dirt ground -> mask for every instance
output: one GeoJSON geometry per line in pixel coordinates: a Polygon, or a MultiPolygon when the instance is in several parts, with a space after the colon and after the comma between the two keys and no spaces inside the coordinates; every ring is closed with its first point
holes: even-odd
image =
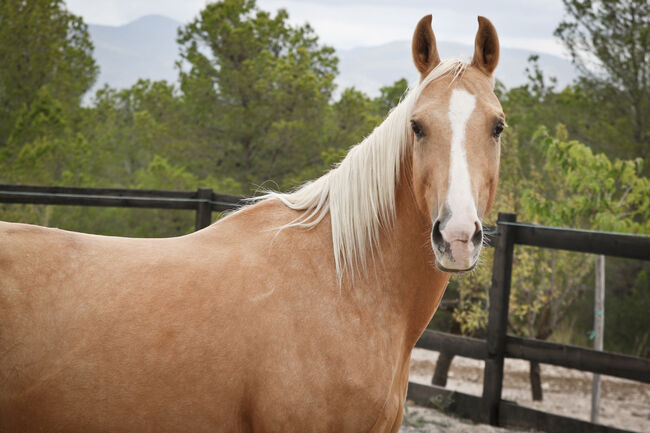
{"type": "Polygon", "coordinates": [[[401,433],[506,433],[521,432],[518,430],[511,430],[499,428],[483,424],[475,424],[470,421],[446,415],[443,413],[433,409],[418,407],[407,403],[406,409],[403,419],[403,424],[399,431],[401,433]]]}
{"type": "MultiPolygon", "coordinates": [[[[506,359],[505,368],[503,394],[504,399],[515,401],[520,405],[561,415],[568,416],[588,421],[590,417],[591,400],[592,374],[571,369],[542,364],[541,369],[544,397],[543,402],[532,402],[528,375],[528,362],[522,360],[506,359]]],[[[619,428],[640,432],[650,432],[650,385],[608,376],[601,376],[601,390],[600,423],[619,428]]],[[[476,425],[444,415],[435,411],[412,407],[406,409],[405,425],[400,432],[447,432],[451,433],[470,432],[505,432],[506,430],[480,425],[476,425]],[[431,419],[430,423],[426,424],[426,419],[431,419]]],[[[449,389],[480,396],[482,392],[483,372],[483,362],[455,356],[451,367],[447,387],[449,389]]],[[[410,380],[417,383],[430,384],[438,353],[421,349],[414,349],[411,361],[410,380]]]]}

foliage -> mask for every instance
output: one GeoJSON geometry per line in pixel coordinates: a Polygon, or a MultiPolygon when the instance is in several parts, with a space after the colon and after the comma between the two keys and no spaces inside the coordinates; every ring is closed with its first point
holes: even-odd
{"type": "Polygon", "coordinates": [[[18,113],[15,127],[8,141],[9,146],[0,153],[0,171],[5,182],[19,182],[23,179],[30,179],[31,184],[56,185],[81,185],[90,183],[89,168],[92,164],[89,145],[85,138],[72,129],[60,102],[52,97],[47,87],[41,87],[30,107],[25,107],[18,113]]]}
{"type": "Polygon", "coordinates": [[[388,114],[391,109],[398,105],[402,98],[408,90],[408,82],[405,78],[401,78],[389,86],[380,87],[380,94],[374,101],[377,112],[382,119],[388,114]]]}
{"type": "Polygon", "coordinates": [[[198,128],[208,131],[212,145],[206,148],[214,169],[245,183],[259,184],[275,175],[281,177],[297,173],[319,158],[320,152],[325,148],[327,133],[325,119],[329,110],[328,104],[334,87],[333,80],[337,70],[337,61],[332,48],[319,46],[318,39],[309,25],[293,27],[288,24],[288,13],[280,9],[275,16],[257,8],[254,0],[226,0],[209,4],[195,20],[180,30],[178,40],[181,50],[181,88],[191,111],[196,116],[198,128]]]}
{"type": "MultiPolygon", "coordinates": [[[[616,326],[605,326],[605,336],[606,350],[621,352],[632,348],[632,355],[650,358],[650,330],[648,318],[648,311],[650,307],[650,279],[648,275],[648,265],[645,269],[635,273],[636,277],[630,290],[623,291],[623,293],[616,293],[608,294],[606,322],[616,326]]],[[[614,286],[613,282],[607,286],[614,286]]]]}
{"type": "MultiPolygon", "coordinates": [[[[609,123],[613,120],[621,126],[618,131],[626,143],[623,156],[627,158],[638,156],[647,159],[650,148],[650,58],[648,54],[650,47],[650,4],[645,0],[562,0],[569,18],[560,23],[555,32],[567,48],[582,75],[579,85],[594,102],[601,102],[589,108],[593,116],[609,123]]],[[[617,155],[621,155],[619,147],[617,155]]]]}
{"type": "Polygon", "coordinates": [[[58,101],[64,110],[76,109],[81,97],[94,83],[98,70],[92,55],[93,46],[90,40],[87,28],[81,18],[70,13],[66,9],[63,0],[32,0],[28,1],[0,0],[0,57],[2,61],[2,67],[0,71],[0,149],[6,146],[18,114],[29,107],[36,98],[43,87],[47,86],[52,97],[58,101]]]}
{"type": "Polygon", "coordinates": [[[573,140],[568,140],[565,125],[559,125],[555,137],[550,136],[545,128],[540,128],[534,139],[546,156],[543,168],[545,182],[538,182],[525,190],[522,195],[522,209],[524,217],[533,222],[543,221],[550,225],[570,225],[570,227],[646,234],[650,233],[650,179],[641,176],[643,162],[641,158],[626,161],[617,159],[612,161],[603,154],[595,154],[588,146],[573,140]]]}
{"type": "Polygon", "coordinates": [[[380,123],[382,119],[375,113],[373,100],[363,93],[353,88],[348,88],[343,91],[339,100],[333,104],[334,119],[332,143],[336,143],[338,147],[346,149],[357,143],[370,133],[374,127],[380,123]]]}

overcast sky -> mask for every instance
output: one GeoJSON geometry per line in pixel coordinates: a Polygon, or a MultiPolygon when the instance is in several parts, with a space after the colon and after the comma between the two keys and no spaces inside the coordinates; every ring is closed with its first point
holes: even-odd
{"type": "MultiPolygon", "coordinates": [[[[323,42],[340,49],[362,46],[380,45],[387,42],[410,39],[416,23],[424,15],[432,13],[434,30],[439,40],[473,43],[477,26],[476,15],[484,15],[494,23],[499,33],[501,44],[508,47],[529,49],[559,55],[565,54],[563,49],[553,36],[553,31],[564,15],[561,0],[362,0],[258,0],[258,4],[262,9],[274,11],[281,7],[287,9],[294,24],[310,23],[323,42]]],[[[164,15],[182,22],[189,22],[205,5],[207,0],[66,0],[69,10],[83,17],[88,24],[123,25],[144,15],[155,14],[164,15]]]]}

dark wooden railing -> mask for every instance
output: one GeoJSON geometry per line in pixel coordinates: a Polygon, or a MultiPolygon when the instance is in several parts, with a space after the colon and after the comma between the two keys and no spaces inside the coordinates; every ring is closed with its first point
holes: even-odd
{"type": "Polygon", "coordinates": [[[244,203],[244,197],[226,194],[219,194],[208,188],[200,188],[195,191],[143,190],[107,188],[90,188],[68,187],[5,185],[0,184],[0,203],[44,204],[49,205],[64,205],[147,208],[158,209],[189,209],[196,210],[196,231],[210,224],[213,210],[219,212],[236,209],[244,203]]]}
{"type": "MultiPolygon", "coordinates": [[[[408,398],[424,406],[430,405],[433,397],[442,396],[451,402],[446,409],[471,420],[507,427],[531,428],[548,432],[589,432],[616,433],[622,430],[528,408],[501,399],[502,392],[504,358],[509,357],[544,363],[650,383],[650,360],[613,353],[513,336],[506,333],[512,271],[513,250],[516,244],[583,252],[645,260],[650,260],[650,237],[548,227],[517,223],[515,215],[500,213],[496,228],[491,235],[490,245],[495,246],[487,335],[485,340],[465,337],[434,331],[425,331],[415,346],[485,361],[483,391],[482,397],[462,393],[435,386],[409,383],[408,398]]],[[[209,189],[186,192],[173,191],[0,185],[0,203],[17,203],[179,209],[191,209],[196,211],[196,230],[210,225],[212,212],[235,209],[244,203],[244,197],[216,193],[209,189]]]]}

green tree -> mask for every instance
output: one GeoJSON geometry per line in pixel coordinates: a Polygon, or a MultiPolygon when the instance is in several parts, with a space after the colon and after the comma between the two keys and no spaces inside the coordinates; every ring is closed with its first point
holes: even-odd
{"type": "Polygon", "coordinates": [[[574,140],[569,140],[565,125],[558,125],[555,136],[550,136],[545,128],[541,128],[535,136],[535,140],[543,151],[545,156],[545,163],[542,169],[550,175],[546,177],[555,179],[554,184],[532,185],[523,192],[521,200],[523,213],[533,222],[539,221],[550,225],[631,233],[650,234],[650,179],[642,175],[643,161],[640,157],[633,160],[610,159],[602,153],[595,154],[589,147],[574,140]]]}
{"type": "MultiPolygon", "coordinates": [[[[75,131],[65,114],[60,102],[54,99],[46,87],[42,87],[29,107],[24,107],[18,114],[13,132],[8,140],[8,146],[0,150],[0,183],[52,185],[92,185],[94,163],[91,157],[90,146],[83,136],[75,131]]],[[[3,214],[3,219],[48,225],[50,224],[53,209],[46,206],[26,206],[22,207],[12,207],[3,214]]]]}
{"type": "Polygon", "coordinates": [[[650,3],[644,0],[562,0],[569,18],[560,23],[555,32],[567,48],[582,75],[579,85],[591,98],[592,112],[596,113],[595,120],[618,124],[618,143],[598,143],[601,149],[608,150],[611,157],[615,154],[627,158],[638,156],[647,159],[650,148],[650,58],[648,54],[650,47],[650,3]]]}
{"type": "Polygon", "coordinates": [[[66,117],[61,103],[52,97],[47,88],[42,86],[29,108],[25,107],[19,112],[14,129],[8,141],[9,147],[13,150],[4,149],[0,154],[1,178],[3,182],[40,184],[43,185],[79,185],[91,183],[92,163],[90,159],[90,148],[85,138],[76,132],[66,117]]]}
{"type": "Polygon", "coordinates": [[[2,63],[0,70],[0,148],[5,147],[19,113],[36,99],[39,91],[43,86],[47,86],[49,92],[61,105],[64,110],[75,109],[79,104],[81,97],[93,85],[98,73],[98,68],[92,57],[93,47],[87,29],[81,18],[67,11],[63,0],[0,0],[0,56],[2,63]]]}
{"type": "MultiPolygon", "coordinates": [[[[142,189],[192,190],[200,187],[210,187],[217,191],[227,193],[241,193],[241,185],[231,179],[216,173],[205,175],[198,170],[195,161],[201,159],[201,149],[196,144],[193,125],[186,110],[184,98],[173,85],[163,81],[138,80],[131,88],[117,90],[106,87],[98,91],[93,100],[93,105],[82,110],[83,114],[77,124],[81,134],[92,144],[93,161],[97,164],[93,172],[94,180],[97,185],[142,189]]],[[[55,212],[53,220],[70,229],[116,235],[155,237],[181,235],[193,230],[194,224],[193,213],[185,211],[138,209],[92,209],[64,208],[55,212]]]]}
{"type": "Polygon", "coordinates": [[[604,335],[606,350],[621,352],[630,352],[635,356],[650,358],[650,329],[648,315],[650,308],[650,279],[648,275],[650,266],[646,264],[645,268],[633,274],[637,276],[629,289],[622,291],[618,286],[620,279],[607,282],[607,324],[604,335]]]}
{"type": "Polygon", "coordinates": [[[352,88],[347,88],[342,93],[339,99],[332,106],[334,122],[332,128],[330,144],[340,149],[347,150],[352,146],[358,143],[371,133],[374,128],[382,121],[384,117],[377,114],[375,102],[362,92],[352,88]]]}
{"type": "Polygon", "coordinates": [[[202,159],[194,139],[192,121],[186,114],[184,102],[172,84],[161,81],[140,80],[130,88],[117,90],[106,87],[99,90],[93,100],[93,106],[82,110],[83,114],[77,122],[78,127],[81,132],[93,146],[95,158],[102,161],[95,174],[103,180],[104,185],[121,186],[125,187],[133,182],[137,171],[147,168],[156,155],[160,156],[186,167],[194,173],[193,161],[202,159]]]}
{"type": "Polygon", "coordinates": [[[197,128],[201,129],[205,147],[209,152],[209,169],[225,174],[245,183],[259,184],[268,179],[282,180],[286,176],[294,175],[320,159],[320,154],[327,142],[327,118],[337,61],[332,48],[320,46],[316,36],[309,25],[293,27],[288,24],[288,13],[280,9],[275,16],[258,9],[254,0],[225,0],[207,5],[197,18],[179,31],[178,41],[181,51],[180,74],[181,88],[197,128]]]}
{"type": "Polygon", "coordinates": [[[380,95],[374,99],[376,106],[377,113],[383,118],[388,114],[391,109],[397,106],[409,88],[408,81],[404,78],[400,79],[395,81],[392,85],[386,86],[380,88],[380,95]]]}

